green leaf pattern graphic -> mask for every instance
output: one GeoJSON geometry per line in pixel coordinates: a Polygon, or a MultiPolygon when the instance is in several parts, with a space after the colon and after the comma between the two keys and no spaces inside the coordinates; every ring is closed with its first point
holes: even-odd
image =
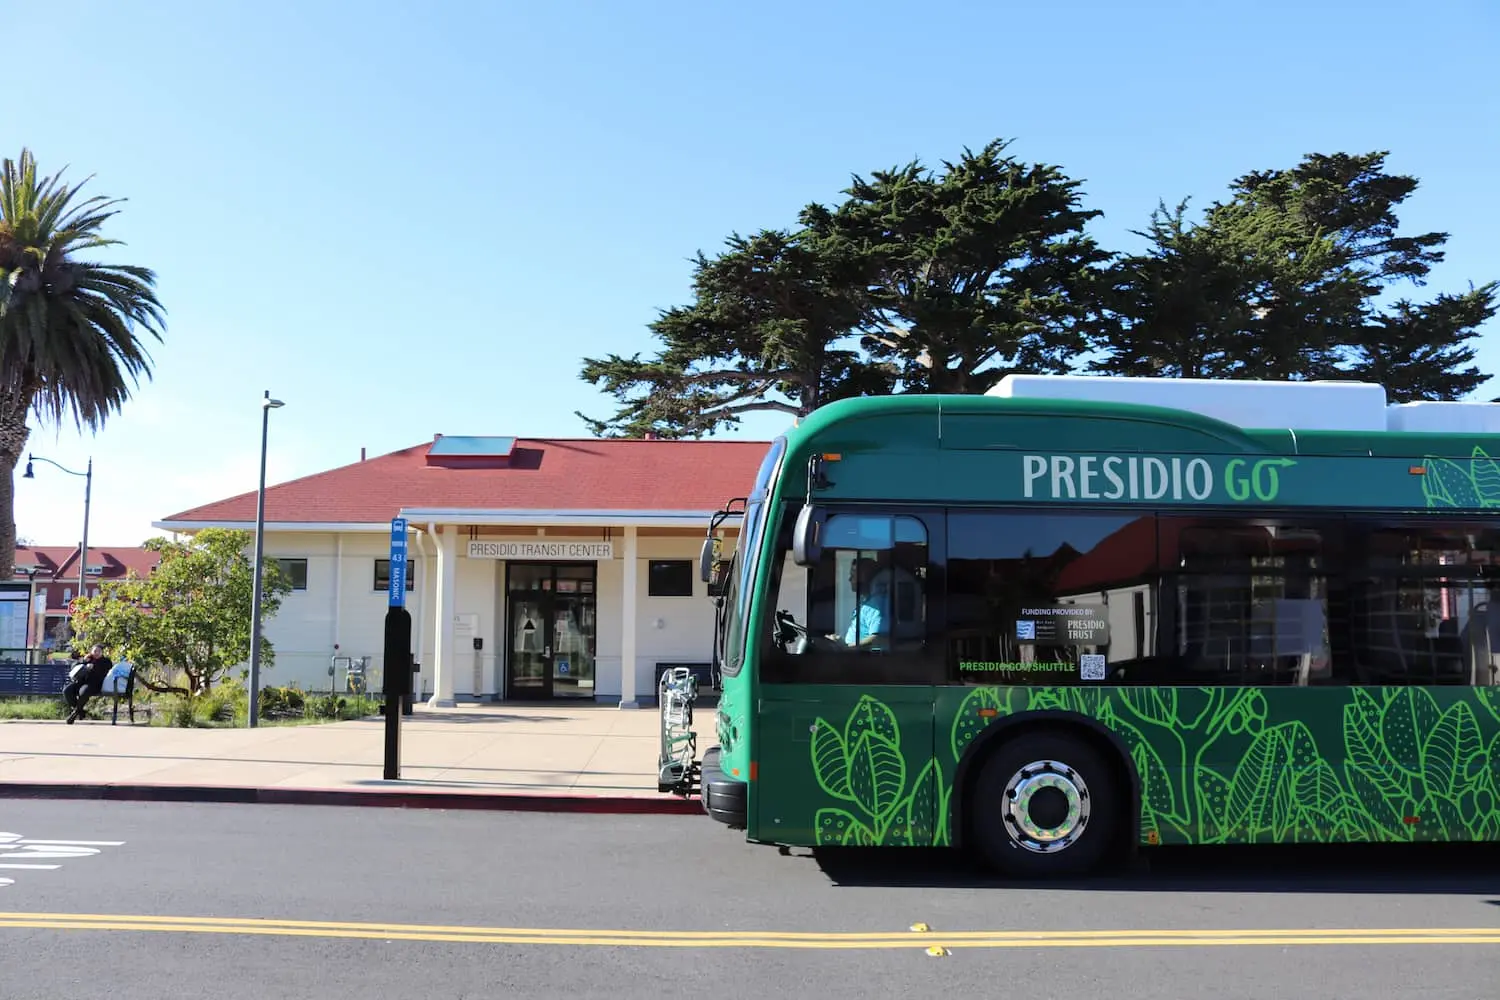
{"type": "Polygon", "coordinates": [[[1481,448],[1476,446],[1473,450],[1470,465],[1470,476],[1476,491],[1483,505],[1487,507],[1500,506],[1500,463],[1493,459],[1481,448]]]}
{"type": "Polygon", "coordinates": [[[855,801],[866,812],[878,819],[886,817],[894,808],[899,800],[905,784],[905,762],[898,746],[886,737],[868,731],[860,734],[849,758],[850,787],[855,801]]]}
{"type": "Polygon", "coordinates": [[[1428,507],[1447,507],[1476,508],[1482,506],[1481,499],[1475,485],[1469,468],[1450,459],[1440,458],[1430,458],[1426,460],[1426,472],[1422,480],[1428,507]]]}
{"type": "Polygon", "coordinates": [[[936,831],[933,818],[939,802],[938,790],[941,780],[937,761],[934,757],[926,762],[913,785],[912,793],[905,801],[906,822],[913,845],[925,845],[935,843],[936,831]]]}
{"type": "Polygon", "coordinates": [[[855,817],[845,810],[836,808],[824,808],[818,810],[815,820],[816,841],[818,846],[839,846],[844,845],[855,829],[861,825],[855,817]]]}
{"type": "Polygon", "coordinates": [[[868,695],[862,695],[848,714],[842,733],[821,716],[813,725],[811,761],[818,786],[827,797],[848,801],[858,810],[825,806],[817,811],[814,828],[818,846],[924,846],[946,842],[948,825],[941,811],[947,800],[937,759],[931,756],[909,767],[901,746],[901,733],[897,716],[888,706],[868,695]],[[909,770],[917,775],[909,790],[906,783],[909,770]]]}
{"type": "Polygon", "coordinates": [[[851,801],[853,797],[849,784],[849,769],[847,749],[840,733],[821,718],[815,722],[812,740],[812,750],[815,775],[822,790],[831,797],[851,801]]]}
{"type": "Polygon", "coordinates": [[[1479,728],[1472,709],[1460,701],[1445,712],[1425,739],[1422,749],[1422,777],[1426,791],[1449,797],[1458,795],[1478,778],[1483,778],[1482,767],[1489,762],[1482,759],[1483,750],[1479,728]]]}
{"type": "Polygon", "coordinates": [[[1117,736],[1141,782],[1141,838],[1148,843],[1289,843],[1345,841],[1500,840],[1500,694],[1493,688],[1236,689],[1224,687],[1160,689],[975,687],[965,692],[952,718],[936,733],[938,754],[921,747],[903,747],[896,713],[871,695],[860,695],[840,728],[821,717],[814,723],[809,762],[823,799],[814,805],[817,845],[945,845],[951,843],[953,786],[957,768],[985,728],[1015,713],[1052,709],[1095,719],[1117,736]]]}
{"type": "Polygon", "coordinates": [[[1500,508],[1500,462],[1490,456],[1480,447],[1475,446],[1467,463],[1437,456],[1428,456],[1424,459],[1422,485],[1426,506],[1430,508],[1449,507],[1472,509],[1500,508]]]}
{"type": "Polygon", "coordinates": [[[1500,688],[1493,687],[1475,688],[1475,693],[1481,704],[1494,718],[1498,722],[1500,722],[1500,688]]]}
{"type": "Polygon", "coordinates": [[[1388,703],[1381,714],[1381,736],[1388,755],[1406,774],[1415,776],[1421,773],[1422,760],[1421,745],[1437,724],[1441,713],[1431,693],[1422,688],[1411,688],[1409,696],[1388,703]]]}

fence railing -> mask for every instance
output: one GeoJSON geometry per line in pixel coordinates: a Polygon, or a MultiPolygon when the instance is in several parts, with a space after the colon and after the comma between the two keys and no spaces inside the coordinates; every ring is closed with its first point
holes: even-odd
{"type": "Polygon", "coordinates": [[[70,650],[41,647],[0,647],[0,663],[10,663],[34,665],[55,662],[68,662],[74,659],[70,650]]]}

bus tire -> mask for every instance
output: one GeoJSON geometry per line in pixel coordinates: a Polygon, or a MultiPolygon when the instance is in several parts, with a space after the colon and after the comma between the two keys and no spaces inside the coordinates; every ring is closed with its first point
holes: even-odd
{"type": "Polygon", "coordinates": [[[1119,784],[1107,761],[1088,742],[1057,730],[1034,732],[1003,742],[987,756],[976,779],[967,809],[976,846],[985,864],[1006,876],[1028,878],[1086,874],[1100,864],[1122,828],[1119,784]]]}

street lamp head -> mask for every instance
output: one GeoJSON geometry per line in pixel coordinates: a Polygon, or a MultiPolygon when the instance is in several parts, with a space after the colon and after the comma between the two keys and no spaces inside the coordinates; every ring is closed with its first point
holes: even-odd
{"type": "Polygon", "coordinates": [[[32,461],[29,458],[22,478],[30,479],[34,479],[34,474],[32,461]]]}
{"type": "Polygon", "coordinates": [[[267,397],[263,401],[263,407],[268,408],[278,408],[284,406],[283,401],[267,397]]]}

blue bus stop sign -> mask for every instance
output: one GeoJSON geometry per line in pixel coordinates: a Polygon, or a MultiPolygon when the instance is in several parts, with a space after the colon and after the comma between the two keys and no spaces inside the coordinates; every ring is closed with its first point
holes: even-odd
{"type": "Polygon", "coordinates": [[[390,541],[388,606],[394,608],[404,606],[408,565],[407,564],[407,520],[398,517],[392,519],[390,541]]]}

